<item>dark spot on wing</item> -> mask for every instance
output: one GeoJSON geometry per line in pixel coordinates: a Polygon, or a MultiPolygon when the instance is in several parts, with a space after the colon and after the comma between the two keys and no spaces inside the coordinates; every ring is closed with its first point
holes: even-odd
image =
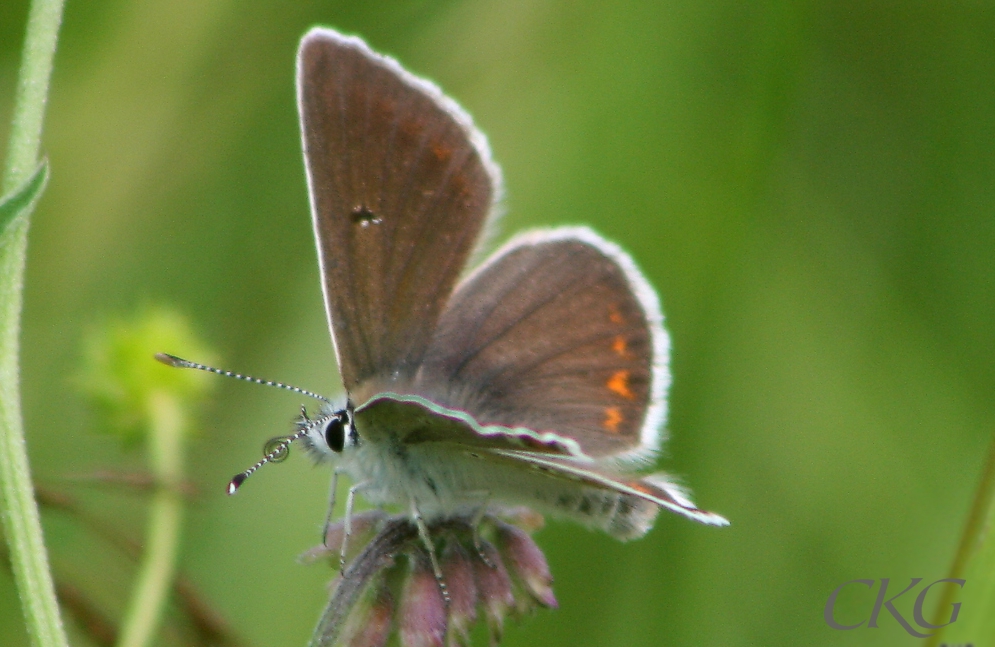
{"type": "Polygon", "coordinates": [[[354,208],[352,212],[352,222],[362,227],[367,227],[372,224],[380,224],[383,219],[376,215],[374,212],[364,205],[361,205],[354,208]]]}

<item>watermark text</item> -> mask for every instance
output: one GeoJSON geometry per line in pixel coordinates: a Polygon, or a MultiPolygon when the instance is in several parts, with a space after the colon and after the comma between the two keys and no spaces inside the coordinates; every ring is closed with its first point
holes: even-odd
{"type": "Polygon", "coordinates": [[[843,624],[836,619],[835,608],[839,596],[844,589],[851,586],[864,586],[873,591],[879,580],[857,579],[843,583],[830,593],[824,609],[824,619],[828,626],[837,630],[853,630],[865,625],[869,628],[877,628],[882,611],[891,614],[907,633],[915,637],[924,638],[934,634],[924,633],[918,630],[934,630],[952,624],[957,620],[961,607],[961,602],[952,602],[949,620],[940,624],[933,624],[925,619],[923,610],[930,588],[937,584],[944,583],[957,584],[961,589],[967,582],[963,579],[946,578],[937,580],[923,587],[916,597],[913,607],[912,616],[915,626],[893,605],[894,601],[913,590],[922,582],[923,578],[911,578],[910,584],[896,594],[888,597],[890,578],[881,578],[876,598],[868,618],[855,624],[843,624]]]}

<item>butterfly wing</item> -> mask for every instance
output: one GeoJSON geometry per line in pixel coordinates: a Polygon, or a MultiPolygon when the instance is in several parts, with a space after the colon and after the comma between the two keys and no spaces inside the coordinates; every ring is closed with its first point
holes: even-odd
{"type": "MultiPolygon", "coordinates": [[[[719,515],[697,508],[685,489],[664,473],[641,476],[626,474],[610,465],[585,456],[573,439],[554,432],[537,432],[531,429],[481,425],[468,413],[446,408],[418,396],[382,392],[355,410],[357,420],[362,422],[365,440],[389,446],[388,436],[401,443],[407,452],[432,446],[432,456],[442,459],[447,468],[421,478],[427,483],[444,483],[438,476],[464,473],[457,481],[464,483],[465,473],[486,471],[483,488],[495,502],[512,505],[525,504],[539,511],[569,517],[588,526],[599,528],[620,539],[638,538],[649,529],[659,509],[663,508],[707,525],[727,525],[728,521],[719,515]],[[535,475],[541,475],[542,487],[535,487],[535,475]],[[457,457],[470,460],[453,461],[457,457]]],[[[450,483],[446,496],[457,502],[479,503],[481,489],[474,487],[466,500],[450,483]]]]}
{"type": "Polygon", "coordinates": [[[373,442],[384,442],[389,435],[407,447],[427,443],[445,443],[471,450],[477,449],[522,450],[532,453],[564,456],[590,462],[577,443],[561,434],[537,431],[531,428],[480,424],[473,416],[464,411],[446,408],[433,401],[414,395],[382,392],[355,409],[356,420],[362,426],[364,438],[373,442]]]}
{"type": "Polygon", "coordinates": [[[582,465],[574,461],[558,457],[514,450],[492,450],[488,453],[496,460],[506,460],[518,469],[539,471],[549,478],[576,483],[583,487],[573,496],[558,502],[559,512],[578,517],[578,521],[587,521],[601,526],[612,535],[622,539],[631,539],[642,535],[649,529],[658,509],[662,508],[707,525],[724,526],[729,525],[728,520],[718,514],[697,508],[686,489],[664,472],[641,477],[621,475],[597,466],[582,465]],[[605,515],[604,501],[613,502],[609,513],[605,515]]]}
{"type": "Polygon", "coordinates": [[[360,402],[391,382],[411,375],[420,363],[442,311],[499,195],[500,172],[491,160],[486,140],[473,126],[471,119],[435,86],[404,71],[394,60],[374,53],[359,39],[316,27],[303,38],[298,56],[298,98],[314,228],[317,240],[325,302],[340,368],[347,391],[360,402]]]}
{"type": "Polygon", "coordinates": [[[470,413],[480,426],[530,429],[561,436],[578,446],[585,456],[622,465],[649,461],[658,447],[665,414],[665,392],[670,380],[667,366],[669,345],[655,294],[626,253],[584,227],[527,233],[512,240],[458,287],[441,318],[414,383],[413,391],[445,407],[470,413]]]}

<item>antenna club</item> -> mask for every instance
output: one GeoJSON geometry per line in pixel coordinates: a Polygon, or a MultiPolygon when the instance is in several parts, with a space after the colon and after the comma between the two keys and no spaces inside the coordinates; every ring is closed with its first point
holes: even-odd
{"type": "Polygon", "coordinates": [[[233,477],[227,486],[226,491],[229,496],[233,495],[237,492],[239,488],[246,479],[249,474],[242,472],[233,477]]]}
{"type": "Polygon", "coordinates": [[[154,358],[161,363],[169,366],[178,368],[184,366],[184,360],[176,356],[164,353],[156,353],[154,358]]]}

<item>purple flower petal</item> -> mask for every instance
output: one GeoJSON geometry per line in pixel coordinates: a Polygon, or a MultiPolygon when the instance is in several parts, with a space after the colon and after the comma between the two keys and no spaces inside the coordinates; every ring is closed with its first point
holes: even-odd
{"type": "Polygon", "coordinates": [[[412,554],[413,567],[405,583],[401,599],[399,624],[400,642],[403,647],[443,647],[447,624],[447,612],[445,602],[439,584],[434,575],[428,558],[421,549],[412,554]]]}
{"type": "Polygon", "coordinates": [[[341,644],[350,647],[384,647],[393,630],[392,623],[394,612],[394,600],[386,584],[382,581],[375,583],[373,593],[358,604],[353,610],[346,622],[341,635],[341,644]]]}
{"type": "Polygon", "coordinates": [[[497,526],[498,542],[512,572],[528,592],[542,605],[549,608],[556,608],[558,605],[552,590],[553,579],[544,554],[528,533],[510,524],[500,523],[497,526]]]}
{"type": "Polygon", "coordinates": [[[477,618],[476,608],[478,603],[478,593],[470,555],[455,538],[451,538],[442,554],[441,567],[450,595],[449,616],[449,626],[446,645],[469,645],[469,633],[477,618]]]}
{"type": "Polygon", "coordinates": [[[514,607],[515,601],[512,591],[512,584],[508,574],[503,564],[499,553],[493,545],[485,541],[481,541],[480,549],[487,561],[479,557],[472,562],[478,591],[490,629],[491,640],[494,645],[499,642],[503,633],[503,625],[504,619],[510,609],[514,607]]]}

